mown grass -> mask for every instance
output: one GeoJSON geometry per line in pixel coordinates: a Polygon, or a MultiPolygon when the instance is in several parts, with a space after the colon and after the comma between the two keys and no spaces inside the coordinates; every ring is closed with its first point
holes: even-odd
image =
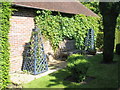
{"type": "Polygon", "coordinates": [[[91,76],[96,78],[97,79],[92,80],[86,84],[83,84],[67,81],[64,80],[66,77],[70,75],[70,74],[66,68],[55,72],[46,76],[40,78],[32,81],[29,83],[24,85],[23,87],[26,88],[118,88],[118,65],[119,61],[117,60],[120,60],[120,56],[116,55],[115,54],[114,61],[117,61],[117,63],[111,64],[101,64],[102,59],[102,55],[94,55],[96,56],[88,57],[87,61],[88,60],[91,64],[91,65],[89,69],[88,68],[87,76],[91,76]]]}

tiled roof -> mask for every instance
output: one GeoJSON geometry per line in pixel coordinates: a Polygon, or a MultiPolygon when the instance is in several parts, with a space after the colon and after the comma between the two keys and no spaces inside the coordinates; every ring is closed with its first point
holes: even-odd
{"type": "Polygon", "coordinates": [[[55,11],[63,12],[63,13],[78,14],[83,14],[87,16],[91,16],[98,17],[98,15],[93,12],[89,9],[85,7],[85,6],[78,2],[14,2],[13,5],[15,5],[19,6],[32,8],[41,9],[55,11]]]}

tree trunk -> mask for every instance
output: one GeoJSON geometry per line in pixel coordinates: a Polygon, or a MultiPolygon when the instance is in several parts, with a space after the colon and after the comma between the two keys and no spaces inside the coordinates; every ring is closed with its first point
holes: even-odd
{"type": "Polygon", "coordinates": [[[111,63],[113,61],[114,53],[114,45],[115,33],[115,29],[116,23],[117,15],[113,15],[109,14],[108,15],[104,15],[103,17],[103,21],[104,29],[103,28],[104,34],[104,45],[103,58],[103,62],[107,63],[111,63]]]}
{"type": "Polygon", "coordinates": [[[115,33],[116,21],[119,14],[118,9],[119,3],[105,2],[100,2],[99,5],[100,11],[103,17],[103,22],[104,30],[103,28],[104,36],[104,45],[103,50],[104,48],[103,55],[103,62],[105,63],[109,63],[113,62],[114,53],[113,49],[114,51],[114,45],[115,33]]]}

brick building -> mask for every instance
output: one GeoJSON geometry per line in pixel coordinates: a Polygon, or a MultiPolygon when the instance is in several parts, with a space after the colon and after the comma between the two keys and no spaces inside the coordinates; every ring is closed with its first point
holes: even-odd
{"type": "MultiPolygon", "coordinates": [[[[17,71],[21,71],[22,61],[23,63],[23,58],[22,54],[24,50],[24,45],[29,42],[31,36],[32,28],[33,30],[35,25],[34,20],[34,19],[37,10],[45,10],[58,11],[66,15],[67,14],[71,15],[78,14],[83,14],[87,16],[93,16],[97,17],[97,15],[87,8],[80,3],[76,2],[14,2],[11,6],[17,10],[16,12],[15,10],[10,20],[11,24],[11,26],[9,34],[10,50],[10,72],[12,73],[17,71]]],[[[52,52],[53,54],[52,48],[49,41],[44,41],[44,45],[45,53],[52,52]]]]}

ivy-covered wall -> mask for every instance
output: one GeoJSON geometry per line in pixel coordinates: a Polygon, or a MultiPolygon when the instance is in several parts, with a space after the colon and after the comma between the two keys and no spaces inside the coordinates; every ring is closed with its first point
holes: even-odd
{"type": "Polygon", "coordinates": [[[3,88],[5,88],[9,82],[9,50],[8,35],[10,27],[10,24],[9,19],[11,15],[11,8],[10,10],[11,3],[7,2],[1,2],[0,5],[0,89],[3,88]]]}
{"type": "Polygon", "coordinates": [[[52,15],[52,12],[51,11],[47,11],[43,10],[44,11],[39,11],[36,13],[40,15],[36,16],[35,20],[37,25],[40,29],[41,30],[43,35],[51,41],[51,44],[54,50],[57,48],[58,48],[59,42],[63,40],[64,39],[75,39],[76,43],[76,47],[80,49],[83,49],[84,45],[84,38],[86,37],[86,33],[89,31],[87,30],[91,28],[95,30],[95,36],[98,30],[99,25],[98,22],[99,18],[93,17],[82,15],[75,15],[71,17],[64,16],[64,17],[59,13],[56,15],[52,15]]]}

